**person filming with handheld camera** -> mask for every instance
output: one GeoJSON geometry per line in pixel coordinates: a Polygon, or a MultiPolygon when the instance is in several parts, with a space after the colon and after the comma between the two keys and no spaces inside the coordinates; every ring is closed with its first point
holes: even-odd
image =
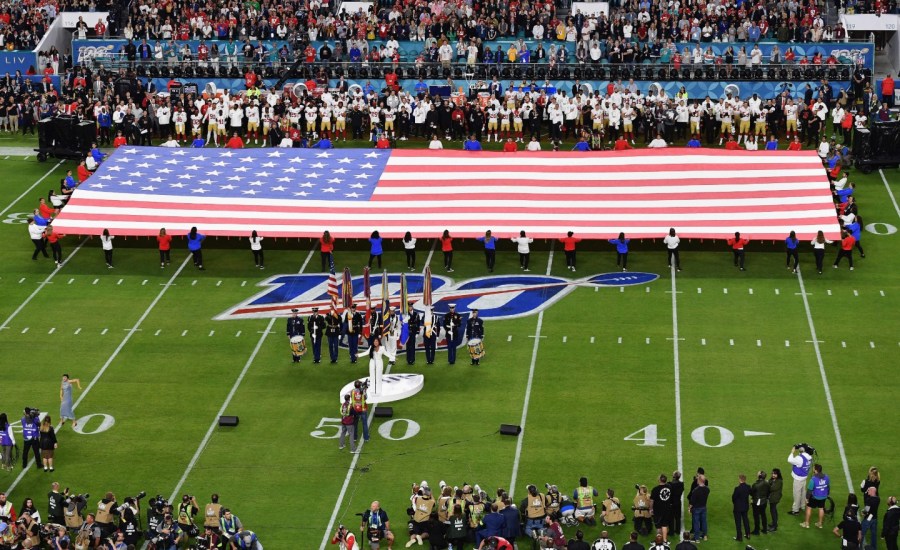
{"type": "Polygon", "coordinates": [[[806,482],[812,466],[812,454],[816,451],[806,443],[799,443],[793,446],[787,460],[791,464],[792,468],[791,472],[793,480],[793,498],[790,515],[799,515],[806,507],[806,482]]]}
{"type": "Polygon", "coordinates": [[[340,550],[359,550],[359,546],[353,533],[343,525],[339,525],[331,541],[332,544],[339,545],[340,550]]]}
{"type": "Polygon", "coordinates": [[[373,501],[370,507],[370,509],[361,514],[361,521],[360,532],[365,535],[369,542],[370,547],[374,550],[378,550],[382,542],[385,542],[388,548],[392,548],[394,541],[394,536],[390,529],[390,522],[387,513],[380,506],[379,501],[373,501]]]}

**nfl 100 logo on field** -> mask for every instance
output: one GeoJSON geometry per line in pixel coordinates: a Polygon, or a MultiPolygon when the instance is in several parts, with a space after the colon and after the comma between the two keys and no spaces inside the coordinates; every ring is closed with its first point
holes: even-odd
{"type": "MultiPolygon", "coordinates": [[[[536,314],[560,300],[578,287],[619,287],[650,283],[658,278],[657,274],[636,272],[632,273],[607,273],[575,279],[538,275],[503,275],[479,277],[458,282],[446,277],[434,275],[431,280],[434,311],[438,316],[449,312],[449,303],[455,303],[460,314],[465,315],[473,309],[479,309],[479,316],[486,320],[510,319],[536,314]]],[[[215,320],[227,320],[283,317],[291,315],[291,309],[298,309],[302,315],[309,314],[314,306],[325,312],[331,307],[331,298],[328,293],[328,274],[301,274],[297,275],[277,275],[258,283],[266,289],[217,316],[215,320]]],[[[419,312],[424,311],[423,292],[425,278],[422,274],[412,275],[406,274],[408,298],[419,312]]],[[[401,274],[388,274],[387,294],[392,306],[400,306],[401,274]]],[[[365,308],[366,300],[363,291],[363,276],[352,277],[353,296],[352,301],[362,312],[365,308]]],[[[370,292],[372,305],[381,308],[381,298],[384,294],[380,277],[374,277],[370,292]]]]}

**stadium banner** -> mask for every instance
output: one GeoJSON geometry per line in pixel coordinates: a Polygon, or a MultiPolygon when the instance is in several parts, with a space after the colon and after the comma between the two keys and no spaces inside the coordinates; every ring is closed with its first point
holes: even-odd
{"type": "Polygon", "coordinates": [[[75,28],[80,18],[83,19],[90,29],[93,30],[99,20],[108,21],[109,12],[104,11],[94,12],[76,12],[62,11],[59,15],[62,21],[62,25],[68,29],[75,28]]]}
{"type": "Polygon", "coordinates": [[[362,13],[368,13],[369,8],[374,6],[374,2],[354,1],[345,1],[340,3],[340,10],[352,15],[362,11],[362,13]]]}
{"type": "Polygon", "coordinates": [[[13,76],[18,69],[23,75],[31,68],[37,70],[37,57],[35,53],[30,51],[0,51],[0,75],[6,75],[7,73],[13,76]]]}
{"type": "MultiPolygon", "coordinates": [[[[817,53],[821,53],[824,59],[833,54],[839,61],[846,64],[860,64],[874,70],[874,43],[796,43],[768,41],[758,43],[764,60],[768,60],[774,47],[778,46],[783,56],[789,47],[793,49],[798,63],[803,56],[810,58],[817,53]]],[[[112,40],[98,40],[73,40],[72,52],[76,63],[83,62],[85,59],[119,52],[128,41],[122,39],[112,40]]],[[[723,55],[729,46],[733,48],[736,57],[742,46],[749,53],[753,45],[748,42],[713,42],[700,44],[702,49],[711,48],[714,54],[723,55]]],[[[424,42],[402,41],[397,44],[403,61],[412,62],[423,51],[424,42]]],[[[280,48],[284,46],[290,47],[286,41],[272,40],[264,40],[268,59],[274,61],[280,48]]],[[[516,41],[506,39],[483,43],[494,51],[506,52],[516,41]]],[[[551,46],[567,49],[570,61],[575,59],[575,44],[543,41],[543,46],[548,52],[551,46]]],[[[692,52],[695,44],[688,42],[677,42],[676,46],[679,52],[692,52]]],[[[194,53],[201,42],[196,40],[177,41],[179,45],[188,44],[194,53]]],[[[531,50],[536,49],[538,40],[523,40],[524,44],[531,50]]],[[[325,42],[333,47],[335,41],[317,41],[311,44],[318,50],[325,42]]],[[[385,41],[373,40],[368,42],[370,48],[380,46],[385,41]]],[[[217,43],[221,46],[225,41],[209,40],[206,44],[217,43]]],[[[224,63],[224,55],[219,62],[224,63]]],[[[154,40],[150,46],[156,45],[154,40]]],[[[165,42],[162,46],[167,49],[165,42]]]]}
{"type": "Polygon", "coordinates": [[[583,15],[590,16],[592,15],[597,16],[602,15],[609,16],[609,2],[573,2],[571,8],[571,13],[576,14],[580,11],[583,15]]]}

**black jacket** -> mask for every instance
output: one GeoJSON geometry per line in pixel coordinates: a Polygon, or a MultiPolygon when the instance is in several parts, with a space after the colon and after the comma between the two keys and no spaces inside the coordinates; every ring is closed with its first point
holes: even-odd
{"type": "Polygon", "coordinates": [[[751,487],[745,483],[740,483],[734,490],[732,495],[733,509],[734,512],[747,512],[749,509],[749,501],[751,494],[751,487]]]}

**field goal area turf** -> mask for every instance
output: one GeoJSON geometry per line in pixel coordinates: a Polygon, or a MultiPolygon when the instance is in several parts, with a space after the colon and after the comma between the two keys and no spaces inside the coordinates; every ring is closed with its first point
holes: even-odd
{"type": "MultiPolygon", "coordinates": [[[[583,475],[602,492],[611,487],[629,508],[635,483],[652,486],[659,474],[682,470],[688,484],[698,466],[710,477],[710,540],[703,548],[735,548],[730,494],[740,472],[753,481],[758,470],[788,472],[787,456],[793,444],[806,441],[816,447],[839,510],[873,464],[883,472],[882,503],[900,490],[893,434],[900,341],[897,170],[855,175],[867,258],[855,257],[855,271],[830,267],[837,250],[829,246],[824,274],[815,273],[809,242],[803,243],[799,275],[786,269],[782,242],[752,241],[747,250],[747,271],[738,271],[722,241],[683,242],[681,273],[669,269],[660,240],[633,242],[627,274],[616,267],[614,247],[603,240],[579,243],[576,273],[567,270],[559,241],[538,238],[532,246],[529,288],[484,297],[466,295],[459,307],[479,301],[480,310],[505,312],[485,321],[485,359],[475,368],[461,347],[456,365],[448,367],[445,350],[427,367],[421,350],[411,367],[401,355],[390,373],[424,374],[424,387],[414,396],[391,403],[393,418],[372,420],[370,440],[357,455],[338,449],[339,390],[368,372],[362,361],[352,366],[343,347],[338,364],[312,364],[310,351],[299,365],[292,363],[283,318],[221,316],[264,292],[304,301],[317,291],[304,276],[322,274],[317,244],[308,239],[266,239],[266,271],[255,268],[246,238],[211,237],[205,244],[205,272],[194,269],[180,235],[173,243],[172,265],[160,269],[154,240],[140,237],[115,239],[114,269],[107,269],[97,238],[64,236],[65,264],[58,269],[42,257],[33,262],[23,219],[70,166],[11,159],[0,165],[0,230],[8,244],[0,271],[0,359],[5,389],[2,409],[17,421],[24,407],[38,407],[58,422],[59,382],[63,372],[81,379],[83,390],[74,392],[79,426],[61,428],[54,474],[37,470],[0,472],[0,487],[17,507],[30,496],[44,513],[50,482],[91,494],[91,506],[110,489],[121,499],[142,491],[180,501],[182,494],[194,494],[202,505],[214,491],[269,548],[324,548],[339,523],[358,531],[360,514],[376,499],[388,513],[399,545],[405,543],[408,497],[412,483],[478,484],[491,495],[503,486],[518,503],[528,484],[556,484],[569,495],[583,475]],[[216,422],[221,414],[239,416],[239,426],[221,429],[216,422]],[[500,423],[524,427],[518,438],[498,434],[500,423]]],[[[417,268],[409,272],[400,241],[387,241],[383,267],[391,274],[419,273],[427,262],[449,293],[522,283],[515,245],[502,233],[494,273],[487,273],[479,243],[467,239],[457,243],[452,274],[445,271],[432,235],[419,235],[417,268]]],[[[789,482],[780,507],[779,531],[749,543],[758,548],[826,548],[836,543],[829,532],[802,529],[791,515],[789,482]]],[[[369,256],[366,241],[338,237],[335,264],[360,276],[369,256]]],[[[609,529],[621,548],[631,525],[609,529]]],[[[589,527],[586,539],[596,539],[601,527],[589,527]]]]}

